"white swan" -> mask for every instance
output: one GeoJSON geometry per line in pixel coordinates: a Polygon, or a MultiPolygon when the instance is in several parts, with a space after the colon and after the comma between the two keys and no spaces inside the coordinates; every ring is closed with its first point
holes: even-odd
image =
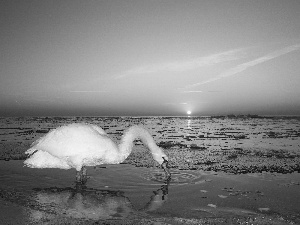
{"type": "Polygon", "coordinates": [[[28,149],[25,153],[31,156],[23,162],[25,165],[32,168],[53,168],[68,169],[75,168],[77,172],[76,181],[82,183],[86,183],[86,170],[85,166],[94,166],[104,164],[117,164],[122,162],[128,157],[131,152],[134,140],[139,138],[150,149],[154,159],[160,164],[161,164],[166,173],[168,179],[171,177],[168,167],[168,157],[161,148],[157,146],[148,131],[141,127],[137,126],[133,126],[128,129],[123,136],[121,142],[118,147],[110,138],[103,129],[95,125],[89,124],[79,124],[75,123],[56,128],[33,143],[30,149],[28,149]]]}

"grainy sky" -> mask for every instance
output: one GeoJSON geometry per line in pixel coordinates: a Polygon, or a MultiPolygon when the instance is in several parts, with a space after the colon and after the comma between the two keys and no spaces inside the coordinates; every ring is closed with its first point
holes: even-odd
{"type": "Polygon", "coordinates": [[[189,109],[193,115],[247,114],[282,115],[300,115],[300,0],[294,0],[138,0],[134,1],[124,0],[115,1],[69,0],[1,0],[0,8],[0,116],[23,116],[80,115],[84,116],[159,115],[185,115],[189,109]]]}

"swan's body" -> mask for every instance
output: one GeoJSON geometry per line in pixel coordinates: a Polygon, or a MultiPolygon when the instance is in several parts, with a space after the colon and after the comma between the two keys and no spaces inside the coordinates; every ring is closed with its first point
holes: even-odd
{"type": "MultiPolygon", "coordinates": [[[[23,162],[25,165],[32,168],[53,168],[68,169],[75,168],[77,172],[81,171],[83,173],[76,179],[82,179],[81,175],[85,175],[86,172],[82,170],[87,166],[94,166],[104,164],[117,164],[123,162],[128,157],[131,152],[134,140],[138,138],[150,149],[154,159],[160,164],[164,164],[168,159],[168,158],[161,148],[156,145],[151,135],[144,128],[137,126],[130,127],[123,136],[120,144],[116,145],[108,136],[103,129],[95,125],[87,124],[76,124],[76,123],[59,127],[53,130],[33,143],[30,149],[29,148],[25,153],[31,156],[23,162]]],[[[164,168],[168,174],[168,172],[165,164],[164,168]]]]}

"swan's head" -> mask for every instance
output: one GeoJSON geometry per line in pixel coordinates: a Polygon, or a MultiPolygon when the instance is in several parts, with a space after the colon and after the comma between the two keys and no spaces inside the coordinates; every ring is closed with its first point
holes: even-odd
{"type": "Polygon", "coordinates": [[[166,161],[168,161],[169,160],[167,155],[165,154],[163,149],[157,146],[156,146],[154,151],[152,152],[153,156],[154,159],[161,165],[166,161]]]}

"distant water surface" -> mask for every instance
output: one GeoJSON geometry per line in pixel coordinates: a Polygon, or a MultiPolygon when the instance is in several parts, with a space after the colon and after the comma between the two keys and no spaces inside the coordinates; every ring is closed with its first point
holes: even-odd
{"type": "Polygon", "coordinates": [[[300,117],[259,117],[255,118],[249,117],[12,117],[8,118],[0,118],[0,142],[15,141],[13,142],[33,141],[42,136],[50,130],[62,125],[73,123],[90,123],[95,124],[101,127],[110,135],[113,140],[119,141],[125,129],[133,125],[141,125],[148,129],[154,138],[156,142],[161,144],[161,146],[186,148],[195,147],[206,149],[211,149],[220,148],[225,150],[236,148],[260,148],[276,150],[286,150],[299,152],[300,142],[300,117]]]}

